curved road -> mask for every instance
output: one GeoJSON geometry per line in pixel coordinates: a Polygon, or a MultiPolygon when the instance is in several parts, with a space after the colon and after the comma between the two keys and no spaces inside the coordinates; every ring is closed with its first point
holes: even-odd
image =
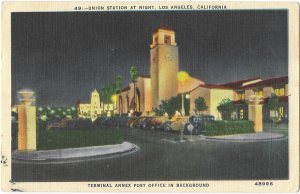
{"type": "Polygon", "coordinates": [[[12,178],[14,182],[23,181],[91,181],[144,180],[227,180],[242,179],[246,180],[257,179],[288,179],[288,139],[279,141],[246,143],[219,141],[213,141],[194,137],[194,141],[181,143],[175,139],[179,138],[179,134],[157,131],[134,129],[122,129],[124,134],[124,139],[139,146],[140,150],[132,154],[119,157],[85,161],[67,164],[12,164],[12,178]]]}

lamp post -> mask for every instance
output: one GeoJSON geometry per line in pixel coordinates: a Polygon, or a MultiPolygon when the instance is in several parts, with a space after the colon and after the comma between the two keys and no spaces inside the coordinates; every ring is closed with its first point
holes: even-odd
{"type": "MultiPolygon", "coordinates": [[[[177,73],[177,78],[182,89],[183,90],[184,83],[188,78],[189,80],[189,75],[188,73],[184,71],[181,71],[177,73]]],[[[181,91],[182,102],[181,111],[182,116],[185,116],[184,99],[184,93],[185,92],[181,91]]]]}
{"type": "Polygon", "coordinates": [[[111,100],[113,103],[113,115],[115,113],[115,109],[117,98],[118,98],[116,94],[115,94],[111,96],[111,100]]]}

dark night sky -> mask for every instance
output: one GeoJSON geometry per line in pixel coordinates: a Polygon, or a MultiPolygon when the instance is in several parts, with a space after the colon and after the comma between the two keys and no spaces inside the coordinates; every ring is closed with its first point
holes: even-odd
{"type": "Polygon", "coordinates": [[[288,60],[287,11],[213,11],[133,12],[63,12],[57,13],[12,13],[12,95],[13,105],[16,101],[16,91],[25,88],[33,89],[37,95],[37,104],[58,106],[65,105],[74,105],[79,98],[83,101],[89,101],[89,94],[95,88],[99,90],[104,86],[111,83],[119,73],[124,77],[124,87],[129,81],[129,69],[132,65],[136,65],[141,74],[149,74],[149,48],[152,38],[152,31],[162,24],[174,29],[176,33],[176,39],[179,49],[180,69],[187,71],[193,76],[209,83],[221,83],[260,76],[264,78],[284,76],[288,74],[288,60]]]}

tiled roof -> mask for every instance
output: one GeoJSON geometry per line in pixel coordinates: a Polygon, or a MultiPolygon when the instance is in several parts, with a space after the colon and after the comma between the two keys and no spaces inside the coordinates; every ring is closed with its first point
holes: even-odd
{"type": "Polygon", "coordinates": [[[163,24],[161,25],[155,29],[154,28],[153,33],[157,32],[159,29],[170,30],[170,31],[174,31],[174,30],[170,28],[163,24]]]}
{"type": "Polygon", "coordinates": [[[252,87],[256,87],[269,86],[279,84],[284,84],[288,83],[288,76],[282,76],[284,77],[272,78],[264,80],[251,84],[239,87],[242,89],[250,88],[252,87]]]}
{"type": "Polygon", "coordinates": [[[248,79],[240,80],[233,82],[229,82],[224,84],[220,84],[220,85],[231,88],[231,89],[235,89],[235,90],[242,86],[243,83],[259,79],[259,77],[255,77],[257,78],[252,78],[248,79]]]}
{"type": "Polygon", "coordinates": [[[208,84],[200,84],[199,87],[207,88],[212,89],[230,89],[232,88],[221,85],[209,84],[208,84]]]}
{"type": "Polygon", "coordinates": [[[139,74],[141,75],[138,75],[138,77],[145,78],[150,78],[150,75],[143,74],[139,74]]]}
{"type": "MultiPolygon", "coordinates": [[[[130,89],[130,86],[128,86],[126,87],[122,89],[121,88],[121,92],[122,92],[126,91],[130,89]]],[[[120,91],[117,91],[117,93],[120,93],[120,91]]]]}

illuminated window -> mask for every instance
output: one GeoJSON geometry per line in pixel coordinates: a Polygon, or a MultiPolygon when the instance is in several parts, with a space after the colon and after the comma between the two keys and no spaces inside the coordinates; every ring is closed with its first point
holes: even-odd
{"type": "Polygon", "coordinates": [[[242,108],[240,111],[240,117],[238,118],[243,119],[244,119],[244,110],[242,108]]]}
{"type": "Polygon", "coordinates": [[[276,96],[284,96],[285,94],[285,89],[283,88],[276,88],[275,91],[276,96]]]}
{"type": "Polygon", "coordinates": [[[171,43],[171,37],[167,35],[165,35],[164,38],[164,43],[168,45],[172,44],[171,43]]]}
{"type": "Polygon", "coordinates": [[[284,115],[284,108],[283,107],[279,107],[279,113],[282,118],[284,115]]]}
{"type": "Polygon", "coordinates": [[[263,91],[261,90],[257,91],[255,91],[255,96],[259,97],[263,97],[263,91]]]}
{"type": "Polygon", "coordinates": [[[238,99],[241,100],[245,100],[245,93],[238,93],[238,99]]]}

